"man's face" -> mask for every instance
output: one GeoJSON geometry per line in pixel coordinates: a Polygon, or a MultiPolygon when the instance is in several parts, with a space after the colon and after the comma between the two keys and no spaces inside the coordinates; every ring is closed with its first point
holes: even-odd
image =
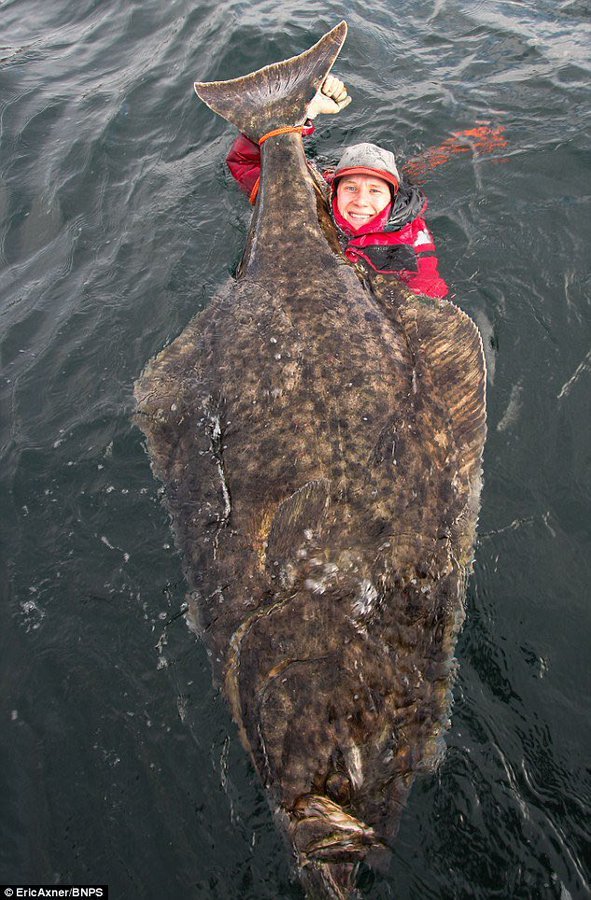
{"type": "Polygon", "coordinates": [[[361,174],[346,175],[339,180],[336,193],[338,208],[344,219],[355,228],[359,228],[383,210],[391,201],[390,183],[376,176],[361,174]]]}

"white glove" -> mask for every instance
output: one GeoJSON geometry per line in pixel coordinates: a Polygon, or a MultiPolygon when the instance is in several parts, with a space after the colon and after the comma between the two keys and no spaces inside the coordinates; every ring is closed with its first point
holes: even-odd
{"type": "Polygon", "coordinates": [[[319,114],[336,114],[350,104],[352,98],[348,94],[344,83],[332,75],[328,75],[322,85],[320,89],[312,99],[309,104],[307,112],[307,117],[312,120],[319,114]]]}

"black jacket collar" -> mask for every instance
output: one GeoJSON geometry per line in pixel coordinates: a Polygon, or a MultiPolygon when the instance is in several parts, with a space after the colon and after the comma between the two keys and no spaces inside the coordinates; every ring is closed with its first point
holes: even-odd
{"type": "Polygon", "coordinates": [[[427,205],[427,201],[425,196],[420,188],[410,182],[403,176],[399,189],[396,196],[388,222],[384,230],[387,231],[394,231],[399,230],[414,220],[415,218],[423,213],[427,205]]]}

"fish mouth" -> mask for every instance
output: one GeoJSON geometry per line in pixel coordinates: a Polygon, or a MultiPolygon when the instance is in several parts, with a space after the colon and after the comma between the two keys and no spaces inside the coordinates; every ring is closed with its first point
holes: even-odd
{"type": "Polygon", "coordinates": [[[292,840],[300,858],[300,864],[321,863],[357,862],[364,858],[370,850],[386,849],[385,845],[379,840],[374,829],[347,812],[341,806],[322,795],[307,795],[300,798],[295,805],[292,816],[291,833],[292,840]]]}

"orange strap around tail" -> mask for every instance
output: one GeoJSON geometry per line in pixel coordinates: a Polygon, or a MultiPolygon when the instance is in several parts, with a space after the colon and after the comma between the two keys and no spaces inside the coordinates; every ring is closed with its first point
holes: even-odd
{"type": "MultiPolygon", "coordinates": [[[[283,126],[269,132],[261,137],[258,142],[260,146],[271,137],[289,133],[303,133],[304,126],[283,126]]],[[[250,194],[249,199],[251,206],[255,204],[258,194],[260,186],[260,176],[255,183],[250,194]]]]}
{"type": "Polygon", "coordinates": [[[303,125],[299,126],[282,126],[271,131],[261,137],[258,142],[260,147],[266,140],[274,136],[290,133],[298,133],[302,134],[304,127],[303,125]]]}

